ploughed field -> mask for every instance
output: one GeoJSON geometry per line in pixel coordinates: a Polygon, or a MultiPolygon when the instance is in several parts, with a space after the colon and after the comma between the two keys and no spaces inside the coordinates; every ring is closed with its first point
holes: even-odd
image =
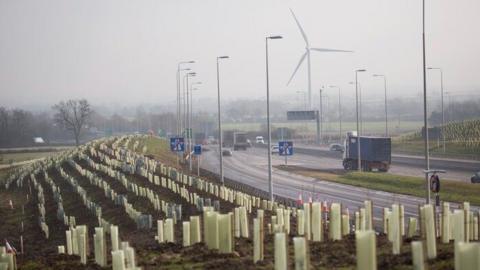
{"type": "Polygon", "coordinates": [[[480,252],[478,245],[478,215],[470,212],[468,204],[452,213],[447,205],[443,206],[441,216],[433,215],[432,207],[423,206],[419,220],[404,220],[401,205],[395,205],[384,211],[384,228],[374,233],[372,223],[372,205],[368,200],[362,209],[346,209],[335,203],[327,205],[320,202],[302,204],[278,197],[274,203],[267,201],[265,192],[227,180],[223,188],[214,175],[190,176],[186,168],[165,164],[176,164],[171,160],[154,160],[138,153],[146,151],[138,148],[147,139],[139,135],[99,140],[47,160],[19,168],[11,177],[2,180],[0,191],[0,237],[16,248],[17,252],[15,256],[5,254],[6,250],[0,250],[0,269],[9,263],[9,258],[15,257],[18,269],[202,269],[357,269],[412,269],[412,264],[424,263],[430,269],[455,269],[454,255],[459,260],[457,268],[474,263],[468,255],[472,252],[480,252]],[[412,252],[411,241],[421,245],[412,252]],[[457,211],[462,211],[461,227],[457,221],[460,216],[457,211]],[[460,247],[454,254],[454,240],[460,247]]]}

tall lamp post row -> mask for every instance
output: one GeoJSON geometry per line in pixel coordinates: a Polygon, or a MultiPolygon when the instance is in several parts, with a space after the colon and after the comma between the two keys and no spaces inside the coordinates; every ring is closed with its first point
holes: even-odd
{"type": "MultiPolygon", "coordinates": [[[[270,112],[269,74],[269,57],[268,44],[269,40],[282,39],[282,36],[277,35],[275,36],[268,36],[265,38],[266,68],[266,90],[267,112],[267,124],[268,142],[267,146],[268,158],[268,174],[269,196],[271,201],[273,201],[272,163],[271,158],[271,135],[270,112]]],[[[218,117],[218,135],[219,141],[218,145],[220,165],[220,178],[223,185],[224,183],[223,158],[223,138],[221,122],[220,76],[219,63],[221,59],[226,59],[230,56],[219,56],[216,58],[217,78],[218,117]]],[[[360,142],[361,131],[359,125],[359,94],[358,73],[367,71],[365,69],[356,69],[355,74],[356,117],[357,138],[358,170],[362,171],[361,150],[361,140],[360,142]]],[[[180,72],[191,70],[188,68],[181,68],[181,64],[194,63],[194,61],[185,61],[179,63],[177,69],[177,133],[180,134],[183,126],[182,124],[181,109],[182,106],[180,96],[180,72]]],[[[188,100],[188,92],[189,86],[188,81],[188,77],[195,76],[194,72],[185,73],[186,87],[184,83],[184,96],[186,89],[186,105],[185,102],[185,96],[183,99],[185,116],[187,116],[184,121],[187,128],[191,127],[193,106],[188,100]],[[188,116],[188,109],[190,112],[190,116],[188,116]],[[188,103],[190,103],[190,108],[188,108],[188,103]]],[[[385,106],[385,136],[388,136],[388,118],[387,89],[386,76],[382,74],[374,74],[373,77],[382,77],[384,80],[385,106]]],[[[338,88],[339,122],[339,133],[341,138],[342,132],[341,97],[340,87],[335,86],[329,86],[329,88],[338,88]]],[[[429,169],[428,146],[428,132],[426,120],[425,121],[425,157],[427,170],[429,169]]],[[[423,45],[424,83],[424,103],[426,103],[426,88],[425,47],[425,37],[423,31],[423,45]]],[[[441,79],[442,107],[442,125],[444,125],[443,92],[443,74],[441,69],[431,67],[428,69],[440,69],[441,79]]],[[[190,85],[190,99],[192,94],[194,84],[201,84],[201,82],[197,82],[190,85]]],[[[191,138],[189,138],[189,146],[190,152],[192,142],[191,138]]],[[[445,152],[445,140],[443,136],[443,144],[445,152]]],[[[427,196],[427,203],[429,203],[429,193],[427,196]]],[[[190,160],[190,170],[192,169],[191,158],[190,160]]],[[[424,110],[426,110],[426,104],[424,104],[424,110]]],[[[423,29],[425,24],[423,19],[423,29]]],[[[428,182],[428,174],[427,176],[427,184],[428,182]]]]}
{"type": "Polygon", "coordinates": [[[181,97],[181,84],[180,80],[182,71],[190,71],[190,68],[182,68],[182,65],[195,63],[196,62],[192,60],[190,61],[182,61],[178,63],[177,68],[176,76],[177,80],[177,116],[176,114],[177,122],[177,127],[176,129],[177,135],[180,135],[182,129],[181,106],[182,108],[181,97]]]}

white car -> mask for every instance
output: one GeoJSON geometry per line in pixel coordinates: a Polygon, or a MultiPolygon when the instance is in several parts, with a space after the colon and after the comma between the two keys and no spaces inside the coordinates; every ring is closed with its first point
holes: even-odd
{"type": "Polygon", "coordinates": [[[272,145],[271,148],[271,153],[274,154],[279,154],[279,146],[277,145],[272,145]]]}
{"type": "Polygon", "coordinates": [[[263,136],[256,136],[256,138],[255,142],[258,144],[265,144],[263,136]]]}

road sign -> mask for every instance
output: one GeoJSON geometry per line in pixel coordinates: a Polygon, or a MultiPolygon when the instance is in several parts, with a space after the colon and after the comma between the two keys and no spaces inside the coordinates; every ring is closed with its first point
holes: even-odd
{"type": "Polygon", "coordinates": [[[280,141],[279,144],[279,155],[284,156],[288,156],[293,155],[293,142],[291,141],[280,141]]]}
{"type": "Polygon", "coordinates": [[[316,120],[317,118],[317,111],[313,110],[308,110],[310,111],[287,111],[287,120],[316,120]]]}
{"type": "Polygon", "coordinates": [[[170,138],[170,145],[171,151],[176,152],[184,152],[185,147],[184,142],[184,138],[182,137],[174,137],[170,138]]]}
{"type": "Polygon", "coordinates": [[[201,155],[202,151],[202,149],[201,145],[195,145],[194,148],[194,154],[197,155],[201,155]]]}
{"type": "Polygon", "coordinates": [[[437,193],[440,191],[440,179],[438,175],[436,174],[432,174],[430,178],[430,188],[432,192],[437,193]]]}

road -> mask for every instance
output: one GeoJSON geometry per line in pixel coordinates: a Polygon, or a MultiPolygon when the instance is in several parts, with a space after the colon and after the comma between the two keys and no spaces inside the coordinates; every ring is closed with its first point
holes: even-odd
{"type": "MultiPolygon", "coordinates": [[[[329,151],[327,147],[309,146],[302,145],[294,147],[295,156],[292,158],[295,159],[299,156],[305,167],[317,169],[343,169],[342,164],[342,154],[338,152],[329,151]],[[318,163],[318,158],[322,158],[322,164],[318,163]]],[[[441,178],[458,181],[466,182],[470,182],[470,178],[476,171],[480,171],[480,161],[475,161],[454,159],[438,158],[430,158],[430,169],[442,169],[447,171],[446,173],[441,175],[441,178]]],[[[419,156],[392,154],[392,164],[389,173],[399,175],[424,177],[424,158],[419,156]]]]}
{"type": "MultiPolygon", "coordinates": [[[[339,202],[349,209],[351,214],[360,207],[362,207],[364,200],[370,199],[373,203],[375,220],[377,224],[381,219],[384,207],[390,207],[394,203],[404,204],[406,217],[417,217],[418,205],[424,204],[424,199],[416,197],[366,189],[362,188],[330,182],[287,172],[282,170],[278,170],[274,168],[272,173],[274,186],[274,194],[293,199],[297,199],[300,194],[303,194],[303,199],[306,200],[311,197],[315,200],[333,202],[339,202]]],[[[224,171],[225,177],[268,191],[267,156],[266,149],[253,148],[246,151],[237,151],[233,152],[233,156],[228,157],[224,157],[224,171]]],[[[307,166],[307,167],[336,166],[331,158],[319,157],[314,157],[302,154],[296,154],[289,160],[289,164],[307,166]]],[[[219,164],[218,151],[215,146],[209,146],[210,151],[205,151],[202,156],[201,167],[215,173],[219,173],[219,164]]],[[[274,154],[272,161],[272,166],[284,164],[284,158],[274,154]]],[[[456,208],[456,203],[451,205],[456,208]]]]}

